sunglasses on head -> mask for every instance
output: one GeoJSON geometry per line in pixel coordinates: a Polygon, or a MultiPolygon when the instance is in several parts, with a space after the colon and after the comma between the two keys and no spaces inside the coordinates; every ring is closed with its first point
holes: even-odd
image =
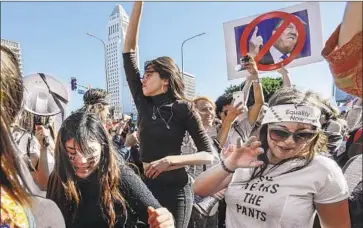
{"type": "Polygon", "coordinates": [[[298,144],[300,143],[304,143],[311,140],[312,139],[317,135],[317,131],[299,131],[291,132],[287,130],[280,128],[269,127],[269,135],[272,140],[277,141],[284,141],[290,137],[291,135],[293,136],[293,140],[298,144]]]}

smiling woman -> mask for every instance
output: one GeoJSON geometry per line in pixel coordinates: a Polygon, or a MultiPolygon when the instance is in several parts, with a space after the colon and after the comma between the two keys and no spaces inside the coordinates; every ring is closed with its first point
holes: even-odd
{"type": "Polygon", "coordinates": [[[326,145],[326,138],[322,133],[320,121],[322,102],[316,98],[313,93],[303,93],[291,88],[283,88],[275,93],[270,99],[269,106],[264,117],[258,141],[253,138],[239,148],[229,150],[225,159],[218,165],[202,174],[195,180],[193,188],[196,194],[204,196],[213,194],[228,186],[225,196],[227,207],[227,214],[226,227],[250,227],[261,228],[266,226],[271,227],[312,227],[315,213],[318,212],[322,227],[341,228],[350,228],[350,221],[348,207],[348,190],[346,181],[341,170],[333,160],[319,154],[326,145]],[[254,156],[260,154],[257,161],[254,156]]]}

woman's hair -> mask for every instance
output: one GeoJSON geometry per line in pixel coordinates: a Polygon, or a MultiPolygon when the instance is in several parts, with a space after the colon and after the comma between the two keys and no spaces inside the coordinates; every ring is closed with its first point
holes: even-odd
{"type": "Polygon", "coordinates": [[[184,85],[181,73],[178,66],[177,65],[172,58],[166,56],[162,56],[150,61],[145,62],[145,71],[148,67],[153,66],[154,70],[159,73],[161,79],[168,79],[169,82],[167,94],[168,94],[170,98],[175,99],[182,100],[186,100],[186,98],[184,92],[184,85]]]}
{"type": "Polygon", "coordinates": [[[20,204],[24,206],[26,205],[30,205],[30,199],[28,193],[25,191],[30,189],[23,180],[24,184],[23,186],[18,178],[23,179],[19,164],[20,159],[14,146],[16,144],[12,141],[11,132],[9,128],[14,119],[21,107],[23,95],[23,90],[21,76],[17,60],[14,54],[7,48],[1,45],[1,60],[0,105],[0,146],[1,168],[1,187],[5,187],[8,194],[16,200],[20,204]]]}
{"type": "MultiPolygon", "coordinates": [[[[294,88],[282,88],[275,93],[269,100],[269,107],[280,105],[291,104],[303,105],[316,107],[320,108],[321,104],[321,101],[317,100],[315,94],[308,92],[304,93],[299,91],[294,88]]],[[[326,151],[327,137],[322,133],[321,129],[314,129],[318,131],[317,135],[307,146],[307,148],[303,148],[301,153],[297,156],[303,161],[302,165],[289,170],[283,174],[299,170],[305,167],[310,164],[316,154],[322,151],[326,151]]],[[[268,141],[268,124],[264,124],[266,125],[262,125],[259,136],[259,140],[261,141],[261,146],[265,152],[259,156],[259,160],[262,160],[264,163],[261,167],[255,168],[251,177],[251,180],[257,177],[261,176],[266,169],[269,163],[267,155],[267,151],[269,150],[268,141]]],[[[285,159],[274,165],[276,167],[292,159],[295,159],[296,157],[293,158],[285,159]]]]}
{"type": "Polygon", "coordinates": [[[193,103],[196,105],[199,101],[203,100],[206,101],[211,104],[214,110],[216,110],[216,106],[214,102],[209,98],[205,96],[200,96],[196,98],[193,100],[193,103]]]}
{"type": "Polygon", "coordinates": [[[94,88],[90,89],[85,93],[83,97],[84,105],[82,109],[82,111],[91,112],[89,113],[94,113],[98,116],[102,123],[106,123],[106,119],[103,118],[102,112],[105,110],[105,106],[109,105],[109,95],[105,90],[97,88],[94,88]]]}
{"type": "Polygon", "coordinates": [[[216,105],[216,115],[220,120],[221,118],[220,114],[222,111],[224,106],[229,105],[231,104],[233,100],[233,96],[230,94],[223,94],[222,96],[218,97],[218,98],[215,103],[216,105]]]}
{"type": "Polygon", "coordinates": [[[65,205],[60,207],[67,221],[72,216],[76,217],[77,211],[81,198],[77,184],[78,179],[70,162],[65,146],[67,140],[74,139],[75,144],[79,144],[80,152],[87,156],[93,153],[88,143],[91,141],[100,143],[102,148],[100,161],[98,167],[93,175],[97,175],[97,180],[99,184],[99,190],[101,206],[103,215],[112,228],[116,222],[116,217],[114,204],[109,202],[120,203],[123,207],[124,214],[127,215],[126,210],[126,202],[119,190],[120,180],[120,166],[123,165],[118,157],[108,136],[106,131],[96,115],[92,113],[78,111],[71,115],[64,121],[58,134],[55,151],[55,158],[54,177],[49,180],[53,189],[48,189],[49,198],[58,203],[58,205],[65,205]],[[66,197],[66,203],[64,204],[63,200],[64,194],[66,197]]]}
{"type": "Polygon", "coordinates": [[[339,117],[340,113],[340,110],[331,103],[329,99],[324,99],[318,94],[310,90],[306,92],[306,93],[312,96],[316,99],[320,101],[319,103],[319,107],[321,110],[321,114],[324,115],[327,121],[331,119],[334,120],[335,120],[339,117]]]}
{"type": "Polygon", "coordinates": [[[7,124],[11,124],[14,120],[22,106],[23,96],[23,84],[20,71],[18,62],[16,57],[14,53],[8,48],[2,45],[1,46],[1,78],[0,82],[1,84],[0,97],[2,110],[1,110],[6,120],[10,122],[7,124]]]}
{"type": "Polygon", "coordinates": [[[0,143],[1,165],[1,187],[5,187],[7,193],[20,204],[23,206],[31,206],[31,203],[29,195],[25,190],[26,186],[23,186],[18,179],[19,175],[21,178],[21,172],[19,166],[17,166],[16,160],[20,160],[15,149],[13,145],[12,139],[10,138],[11,134],[10,130],[2,114],[1,113],[0,128],[1,135],[0,138],[0,143]]]}

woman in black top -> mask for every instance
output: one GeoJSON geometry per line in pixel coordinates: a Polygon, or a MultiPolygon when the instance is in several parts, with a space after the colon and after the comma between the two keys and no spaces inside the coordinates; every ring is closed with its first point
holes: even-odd
{"type": "Polygon", "coordinates": [[[162,205],[169,209],[174,216],[177,228],[187,227],[191,212],[193,200],[192,191],[184,165],[197,165],[208,164],[213,161],[210,144],[199,115],[190,102],[186,101],[184,97],[184,87],[179,69],[173,60],[168,57],[161,57],[145,63],[145,70],[142,81],[140,81],[140,73],[137,65],[135,52],[137,44],[139,25],[143,2],[135,2],[131,15],[125,40],[123,57],[127,80],[137,108],[139,117],[139,128],[140,152],[146,178],[145,182],[154,195],[162,205]],[[188,155],[181,155],[181,147],[186,131],[192,136],[199,153],[188,155]]]}
{"type": "Polygon", "coordinates": [[[47,196],[55,202],[61,210],[66,222],[67,228],[83,228],[95,227],[99,228],[120,227],[148,227],[145,225],[135,225],[141,221],[145,224],[149,223],[151,228],[162,227],[174,227],[174,221],[171,214],[157,202],[140,178],[118,158],[106,131],[94,113],[77,112],[67,118],[63,123],[58,135],[56,150],[55,168],[48,181],[47,196]]]}

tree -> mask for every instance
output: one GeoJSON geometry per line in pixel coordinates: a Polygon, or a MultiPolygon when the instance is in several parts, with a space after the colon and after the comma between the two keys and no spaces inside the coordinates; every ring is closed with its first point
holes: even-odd
{"type": "MultiPolygon", "coordinates": [[[[265,101],[267,103],[272,95],[279,89],[282,88],[283,82],[282,78],[273,78],[265,77],[261,79],[263,92],[265,101]]],[[[227,88],[224,93],[225,94],[232,94],[236,91],[240,90],[244,87],[245,83],[245,81],[244,81],[239,85],[232,85],[227,88]]],[[[251,88],[247,105],[248,106],[252,105],[254,102],[253,90],[252,87],[251,88]]]]}

